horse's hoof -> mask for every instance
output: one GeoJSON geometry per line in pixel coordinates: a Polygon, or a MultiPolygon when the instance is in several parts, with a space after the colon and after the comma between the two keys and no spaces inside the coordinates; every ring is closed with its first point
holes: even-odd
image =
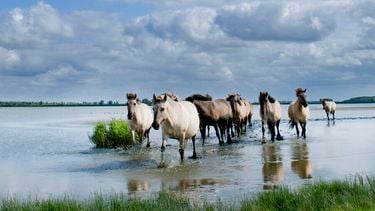
{"type": "Polygon", "coordinates": [[[150,143],[147,143],[146,147],[149,148],[150,148],[150,143]]]}
{"type": "Polygon", "coordinates": [[[261,140],[261,144],[264,145],[262,144],[266,144],[266,140],[261,140]]]}
{"type": "Polygon", "coordinates": [[[165,151],[165,147],[163,145],[161,148],[161,152],[164,152],[165,151]]]}
{"type": "Polygon", "coordinates": [[[283,136],[277,136],[276,139],[277,140],[279,141],[284,140],[283,136]]]}
{"type": "Polygon", "coordinates": [[[192,154],[194,155],[187,157],[190,159],[197,159],[198,158],[196,154],[192,154]]]}
{"type": "Polygon", "coordinates": [[[219,141],[219,145],[221,146],[225,143],[223,141],[219,141]]]}
{"type": "Polygon", "coordinates": [[[164,162],[160,162],[157,167],[160,168],[165,168],[166,167],[166,163],[164,162]]]}

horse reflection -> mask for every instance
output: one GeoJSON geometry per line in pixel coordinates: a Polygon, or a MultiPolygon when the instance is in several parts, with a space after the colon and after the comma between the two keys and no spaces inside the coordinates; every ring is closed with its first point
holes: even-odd
{"type": "Polygon", "coordinates": [[[149,181],[144,180],[130,179],[127,184],[128,190],[128,192],[133,192],[146,191],[146,192],[151,190],[151,186],[149,182],[149,181]]]}
{"type": "Polygon", "coordinates": [[[265,189],[269,189],[277,187],[282,181],[284,177],[284,171],[281,154],[280,153],[280,148],[278,145],[274,144],[266,144],[262,146],[263,167],[262,170],[264,183],[265,183],[263,187],[265,189]]]}
{"type": "Polygon", "coordinates": [[[196,187],[205,186],[222,185],[226,183],[224,182],[226,181],[217,179],[209,178],[204,178],[202,179],[184,179],[180,180],[179,184],[179,188],[180,190],[184,190],[196,187]]]}
{"type": "Polygon", "coordinates": [[[291,165],[292,171],[296,174],[302,179],[308,179],[312,178],[312,165],[310,159],[309,161],[308,152],[308,148],[306,143],[300,142],[296,142],[296,143],[292,145],[292,158],[291,165]]]}

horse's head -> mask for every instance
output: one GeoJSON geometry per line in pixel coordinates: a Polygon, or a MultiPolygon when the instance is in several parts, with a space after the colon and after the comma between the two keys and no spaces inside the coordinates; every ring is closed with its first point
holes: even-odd
{"type": "Polygon", "coordinates": [[[242,103],[240,95],[237,93],[233,93],[235,94],[228,94],[228,97],[225,99],[230,103],[232,110],[233,114],[237,114],[239,109],[238,107],[242,105],[242,103]]]}
{"type": "Polygon", "coordinates": [[[298,88],[294,91],[296,91],[296,95],[298,99],[298,100],[303,107],[307,107],[308,105],[306,98],[306,89],[298,88]]]}
{"type": "Polygon", "coordinates": [[[268,92],[260,92],[259,97],[259,104],[262,106],[267,103],[268,103],[270,98],[274,99],[271,97],[270,96],[268,92]]]}
{"type": "Polygon", "coordinates": [[[154,103],[153,109],[154,113],[154,120],[152,124],[152,127],[157,130],[158,130],[160,126],[167,117],[166,108],[166,103],[168,99],[168,97],[169,96],[165,95],[162,97],[164,98],[156,97],[154,93],[153,97],[154,103]]]}
{"type": "Polygon", "coordinates": [[[126,103],[128,111],[128,115],[127,116],[129,120],[132,120],[133,116],[134,116],[135,110],[138,105],[140,101],[137,96],[137,94],[133,93],[127,93],[127,103],[126,103]]]}

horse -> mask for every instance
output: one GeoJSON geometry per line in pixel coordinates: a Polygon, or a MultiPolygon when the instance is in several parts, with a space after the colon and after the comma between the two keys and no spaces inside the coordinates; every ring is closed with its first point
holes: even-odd
{"type": "Polygon", "coordinates": [[[226,100],[222,99],[216,99],[212,101],[208,101],[194,100],[193,102],[197,109],[199,114],[200,122],[201,126],[200,126],[202,137],[202,145],[204,145],[205,135],[205,128],[208,126],[214,126],[217,137],[219,141],[219,145],[222,145],[224,142],[224,134],[227,133],[227,143],[229,144],[233,143],[229,134],[229,130],[233,116],[230,104],[226,100]],[[221,132],[219,134],[218,128],[221,132]]]}
{"type": "Polygon", "coordinates": [[[321,102],[323,106],[323,110],[325,110],[328,120],[330,120],[329,115],[330,114],[332,114],[333,118],[334,121],[335,118],[336,104],[332,99],[324,98],[325,99],[320,99],[320,103],[321,102]]]}
{"type": "Polygon", "coordinates": [[[280,133],[279,127],[281,118],[281,106],[279,102],[274,98],[270,96],[268,92],[260,92],[259,97],[260,111],[260,115],[262,123],[262,137],[264,140],[265,129],[264,124],[267,124],[269,129],[271,133],[271,141],[275,141],[275,126],[277,130],[277,132],[276,140],[283,140],[283,138],[280,133]]]}
{"type": "Polygon", "coordinates": [[[295,90],[297,99],[292,102],[289,106],[288,111],[288,115],[290,119],[289,124],[291,129],[296,126],[297,138],[299,137],[299,132],[298,123],[299,123],[302,129],[302,135],[305,140],[306,136],[306,128],[307,120],[309,116],[309,109],[308,104],[306,98],[306,89],[298,88],[295,90]]]}
{"type": "Polygon", "coordinates": [[[249,101],[242,99],[238,93],[234,93],[236,94],[229,94],[226,100],[229,101],[232,109],[233,115],[233,120],[235,128],[236,128],[237,136],[240,136],[240,134],[246,132],[246,127],[247,123],[251,117],[252,115],[252,107],[249,101]]]}
{"type": "Polygon", "coordinates": [[[131,130],[133,145],[135,142],[135,133],[137,133],[139,137],[139,140],[141,143],[144,135],[147,139],[147,147],[150,147],[150,143],[149,134],[152,124],[153,120],[153,113],[151,107],[143,103],[141,103],[137,96],[137,94],[131,93],[127,93],[127,108],[128,112],[127,116],[129,125],[131,130]]]}
{"type": "Polygon", "coordinates": [[[196,159],[197,157],[195,145],[196,135],[199,129],[200,121],[198,112],[196,108],[193,103],[186,101],[182,101],[178,102],[171,99],[166,95],[161,100],[153,94],[153,99],[155,104],[153,108],[154,112],[154,120],[152,124],[152,127],[157,130],[158,130],[161,124],[162,128],[162,145],[161,147],[162,157],[166,147],[167,139],[171,138],[179,140],[180,148],[179,150],[181,161],[182,162],[184,158],[184,152],[188,139],[192,139],[193,145],[193,154],[190,158],[196,159]]]}
{"type": "MultiPolygon", "coordinates": [[[[192,102],[195,100],[206,101],[212,101],[213,98],[208,94],[204,95],[200,94],[194,94],[190,96],[184,99],[187,101],[192,102]]],[[[209,137],[210,133],[210,125],[207,125],[207,137],[209,137]]],[[[205,138],[205,134],[202,134],[202,132],[201,133],[201,135],[204,140],[205,138]]],[[[200,130],[202,131],[202,128],[200,130]]]]}

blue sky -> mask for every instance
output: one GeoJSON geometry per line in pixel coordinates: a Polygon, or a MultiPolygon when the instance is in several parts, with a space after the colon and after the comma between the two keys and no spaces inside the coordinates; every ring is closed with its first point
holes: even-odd
{"type": "Polygon", "coordinates": [[[302,4],[295,1],[257,1],[191,0],[181,1],[163,0],[137,0],[24,1],[2,0],[0,8],[0,84],[0,100],[47,100],[88,101],[104,99],[124,100],[126,92],[137,92],[142,97],[151,98],[153,93],[171,91],[182,97],[195,93],[208,93],[216,97],[224,97],[229,93],[238,92],[252,101],[256,101],[259,91],[268,91],[279,100],[290,100],[294,98],[293,90],[297,87],[308,88],[308,97],[313,100],[328,97],[340,100],[363,95],[375,95],[375,1],[356,1],[352,0],[332,1],[306,1],[302,4]]]}

